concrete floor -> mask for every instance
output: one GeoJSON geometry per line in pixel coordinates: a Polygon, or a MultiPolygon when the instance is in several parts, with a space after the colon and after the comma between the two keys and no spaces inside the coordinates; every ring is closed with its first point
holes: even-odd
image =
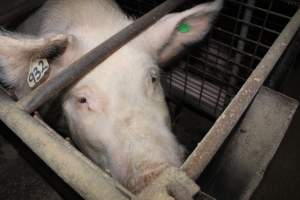
{"type": "MultiPolygon", "coordinates": [[[[0,125],[0,200],[38,200],[42,199],[53,200],[60,200],[64,199],[73,200],[82,199],[50,170],[20,141],[9,131],[2,125],[0,125]]],[[[267,170],[264,178],[257,190],[253,196],[252,200],[277,200],[300,199],[300,192],[299,188],[300,184],[300,148],[298,147],[300,143],[300,112],[299,109],[279,149],[267,170]]],[[[300,101],[300,78],[300,71],[299,68],[285,84],[282,92],[300,101]]]]}
{"type": "Polygon", "coordinates": [[[60,196],[56,193],[48,183],[31,167],[27,161],[22,158],[17,150],[0,135],[0,199],[7,200],[25,199],[32,200],[46,199],[51,200],[61,200],[60,196]]]}
{"type": "Polygon", "coordinates": [[[51,170],[23,143],[11,132],[2,124],[0,122],[0,195],[0,200],[61,200],[65,199],[72,200],[82,200],[82,198],[75,192],[51,170]]]}

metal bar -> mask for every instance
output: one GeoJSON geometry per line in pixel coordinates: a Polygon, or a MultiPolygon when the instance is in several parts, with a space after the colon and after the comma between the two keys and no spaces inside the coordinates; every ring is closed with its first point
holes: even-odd
{"type": "MultiPolygon", "coordinates": [[[[251,19],[249,22],[249,19],[245,18],[242,20],[243,19],[238,19],[228,15],[220,13],[219,16],[222,17],[227,18],[233,21],[236,21],[240,23],[244,26],[245,25],[249,27],[252,27],[260,29],[262,27],[259,25],[255,24],[251,22],[251,19]]],[[[264,30],[273,34],[278,35],[280,34],[280,32],[266,27],[265,28],[264,30]]],[[[249,11],[249,10],[253,11],[250,9],[245,9],[249,11]]],[[[251,4],[249,5],[255,5],[253,4],[249,3],[251,4]]],[[[246,10],[245,13],[246,15],[246,10]]],[[[249,4],[248,2],[247,4],[249,4]]]]}
{"type": "MultiPolygon", "coordinates": [[[[9,24],[10,22],[23,15],[26,14],[42,5],[42,3],[45,1],[43,0],[29,0],[25,1],[21,1],[6,3],[12,5],[10,9],[4,13],[0,14],[0,23],[2,26],[5,25],[9,24]]],[[[2,6],[7,2],[1,2],[2,6]]]]}
{"type": "Polygon", "coordinates": [[[201,141],[193,152],[184,163],[181,168],[192,178],[196,179],[203,171],[212,159],[223,143],[235,126],[243,114],[274,67],[276,63],[280,58],[298,30],[300,26],[300,8],[296,13],[285,28],[256,68],[252,73],[249,78],[213,126],[203,139],[201,141]]]}
{"type": "MultiPolygon", "coordinates": [[[[230,48],[233,50],[234,50],[234,52],[238,54],[243,54],[241,55],[249,57],[254,58],[259,61],[263,58],[260,57],[244,51],[242,51],[225,43],[224,42],[213,39],[210,39],[217,44],[218,44],[225,47],[230,48]]],[[[247,72],[251,72],[251,68],[246,66],[244,65],[246,64],[239,64],[234,62],[236,61],[230,60],[228,62],[235,65],[239,66],[240,70],[241,69],[247,70],[247,72]]],[[[265,49],[267,49],[271,48],[269,47],[267,48],[265,49]]],[[[240,38],[239,38],[239,39],[243,40],[240,38]]],[[[247,42],[249,42],[248,40],[247,42]]]]}
{"type": "Polygon", "coordinates": [[[84,199],[91,200],[107,199],[110,200],[125,200],[132,199],[134,196],[116,182],[104,172],[90,161],[60,136],[44,124],[35,119],[25,111],[21,110],[13,100],[0,88],[0,118],[11,130],[15,132],[22,141],[27,145],[52,169],[67,183],[81,195],[84,199]]]}
{"type": "Polygon", "coordinates": [[[273,15],[276,16],[281,17],[281,18],[289,20],[292,17],[282,14],[272,11],[269,11],[266,9],[258,7],[251,5],[246,4],[248,3],[244,3],[240,1],[234,0],[226,0],[237,4],[238,4],[242,5],[251,9],[259,11],[266,13],[268,12],[273,15]]]}
{"type": "Polygon", "coordinates": [[[140,18],[133,23],[122,30],[89,52],[78,60],[71,64],[68,68],[64,70],[58,75],[33,91],[28,95],[21,99],[18,103],[21,108],[29,112],[32,112],[52,97],[56,96],[60,92],[74,83],[89,72],[99,64],[108,58],[110,55],[137,35],[155,22],[160,18],[169,12],[173,10],[179,5],[188,0],[167,0],[162,4],[140,18]]]}
{"type": "MultiPolygon", "coordinates": [[[[243,20],[250,23],[253,15],[253,10],[246,8],[245,12],[244,10],[243,20]]],[[[247,38],[249,30],[249,26],[244,24],[242,24],[241,28],[240,33],[239,35],[243,38],[247,38]]],[[[245,48],[246,44],[244,40],[238,40],[238,43],[236,48],[242,51],[246,51],[245,48]]],[[[238,66],[234,65],[233,65],[232,69],[232,73],[237,76],[240,72],[240,68],[238,66]]],[[[240,54],[236,54],[234,59],[235,61],[233,62],[240,64],[242,60],[243,56],[240,54]]],[[[236,86],[235,85],[237,84],[237,80],[235,77],[231,76],[230,79],[230,85],[236,86]]],[[[247,3],[249,5],[254,6],[256,1],[257,0],[248,0],[247,3]]],[[[233,39],[231,44],[232,46],[234,45],[234,41],[233,39]]],[[[237,18],[237,23],[239,23],[238,19],[240,18],[237,18]]],[[[233,92],[229,87],[229,90],[231,90],[231,94],[233,92]]],[[[255,58],[252,58],[252,60],[255,60],[255,58]]],[[[250,66],[252,66],[251,64],[250,66]]],[[[232,52],[232,49],[231,50],[232,52]]]]}
{"type": "MultiPolygon", "coordinates": [[[[270,12],[273,6],[273,0],[271,0],[268,6],[268,12],[266,12],[266,14],[263,20],[263,23],[260,30],[259,31],[258,37],[257,40],[257,44],[255,46],[253,53],[253,55],[257,55],[258,53],[258,49],[259,51],[260,44],[262,44],[263,40],[262,41],[265,32],[265,28],[266,28],[268,23],[270,20],[269,21],[270,16],[270,12]]],[[[250,67],[253,68],[251,67],[255,66],[255,59],[251,58],[250,67]]]]}
{"type": "MultiPolygon", "coordinates": [[[[217,70],[223,74],[230,77],[235,77],[233,78],[238,79],[242,81],[246,81],[246,78],[233,73],[229,72],[224,69],[220,69],[221,66],[224,67],[221,65],[217,63],[219,62],[215,61],[210,61],[212,60],[206,61],[205,58],[193,56],[194,55],[190,55],[190,58],[192,58],[196,60],[204,63],[206,62],[210,62],[210,68],[217,70]],[[212,65],[213,64],[215,65],[212,65]]],[[[213,56],[217,59],[221,60],[225,62],[226,60],[222,57],[218,55],[216,55],[210,52],[206,52],[200,49],[199,48],[199,52],[203,52],[209,55],[213,56]]],[[[227,82],[224,84],[228,84],[227,82]]],[[[191,66],[190,64],[189,66],[191,66]]],[[[237,66],[239,66],[238,64],[237,66]]],[[[199,71],[201,71],[200,69],[199,71]]]]}
{"type": "MultiPolygon", "coordinates": [[[[257,45],[258,45],[258,42],[254,40],[247,38],[245,38],[239,35],[240,34],[236,34],[232,32],[231,32],[219,27],[217,27],[214,29],[224,33],[239,39],[240,40],[250,43],[257,45]]],[[[269,49],[269,46],[261,43],[259,43],[259,47],[260,46],[266,49],[269,49]]]]}

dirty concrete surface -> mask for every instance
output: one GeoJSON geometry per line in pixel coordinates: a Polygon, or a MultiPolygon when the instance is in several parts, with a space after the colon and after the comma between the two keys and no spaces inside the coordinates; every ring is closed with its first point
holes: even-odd
{"type": "Polygon", "coordinates": [[[82,200],[82,198],[77,194],[63,181],[53,172],[23,143],[5,126],[0,122],[0,200],[61,200],[65,199],[74,200],[82,200]]]}
{"type": "MultiPolygon", "coordinates": [[[[11,200],[20,199],[37,200],[41,199],[56,200],[61,200],[60,196],[57,194],[29,164],[28,162],[23,159],[15,148],[9,143],[0,135],[0,199],[11,200]]],[[[2,127],[1,132],[4,131],[2,127]]]]}

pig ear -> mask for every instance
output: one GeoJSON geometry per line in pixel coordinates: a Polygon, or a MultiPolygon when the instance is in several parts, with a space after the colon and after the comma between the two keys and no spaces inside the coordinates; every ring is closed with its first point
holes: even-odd
{"type": "Polygon", "coordinates": [[[27,72],[31,61],[39,58],[46,59],[50,62],[57,57],[63,54],[67,47],[70,40],[70,36],[60,34],[56,35],[50,35],[44,38],[36,38],[29,36],[6,32],[7,31],[0,31],[0,68],[1,66],[0,80],[8,86],[15,87],[25,79],[26,79],[27,72]]]}
{"type": "Polygon", "coordinates": [[[169,61],[172,57],[176,56],[179,52],[183,50],[185,46],[196,42],[201,40],[207,34],[214,19],[222,7],[223,0],[215,0],[214,2],[210,2],[201,4],[190,9],[179,13],[173,13],[166,16],[160,20],[144,32],[146,38],[149,42],[147,44],[151,45],[152,49],[157,54],[159,63],[165,63],[169,61]]]}

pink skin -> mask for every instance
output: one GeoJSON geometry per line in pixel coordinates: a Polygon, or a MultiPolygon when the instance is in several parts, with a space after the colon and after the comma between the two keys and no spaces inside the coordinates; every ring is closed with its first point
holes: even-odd
{"type": "MultiPolygon", "coordinates": [[[[63,112],[73,141],[82,152],[100,166],[108,171],[119,181],[134,193],[138,193],[163,171],[167,167],[172,166],[179,167],[182,162],[184,149],[178,144],[169,127],[170,122],[167,108],[159,79],[159,69],[157,63],[166,62],[180,52],[186,45],[201,40],[209,30],[212,21],[222,6],[222,0],[218,0],[214,2],[202,4],[180,13],[174,13],[166,16],[115,53],[72,87],[63,97],[62,104],[63,112]],[[177,32],[177,25],[183,22],[188,24],[193,28],[187,33],[177,32]]],[[[49,59],[51,70],[50,79],[67,66],[100,43],[129,24],[134,22],[125,16],[114,2],[110,0],[50,0],[17,29],[24,34],[0,32],[0,63],[3,69],[0,78],[9,86],[14,89],[16,94],[20,98],[30,92],[27,82],[28,67],[31,61],[40,58],[49,59]]],[[[43,113],[46,118],[51,115],[52,107],[46,106],[43,113]]]]}

